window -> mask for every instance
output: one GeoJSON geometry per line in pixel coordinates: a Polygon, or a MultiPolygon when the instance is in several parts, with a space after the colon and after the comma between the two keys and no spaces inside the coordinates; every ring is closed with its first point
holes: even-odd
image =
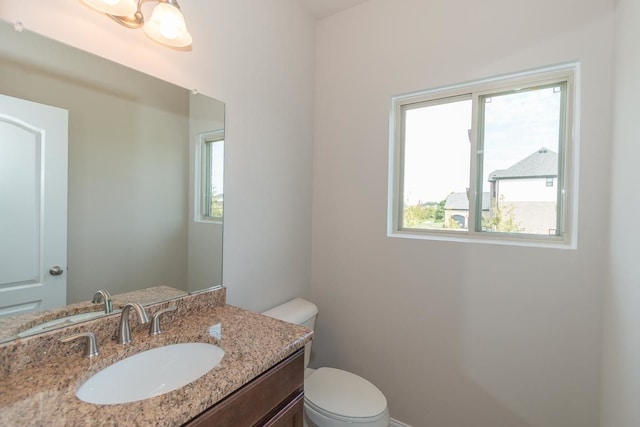
{"type": "Polygon", "coordinates": [[[198,206],[199,218],[196,220],[211,221],[221,221],[223,216],[224,192],[223,184],[224,166],[224,131],[215,131],[200,135],[198,147],[196,164],[199,165],[197,176],[199,177],[199,201],[198,206]]]}
{"type": "Polygon", "coordinates": [[[448,239],[473,239],[497,242],[575,245],[574,226],[575,198],[571,191],[574,178],[572,135],[574,87],[577,64],[534,72],[530,72],[393,98],[390,168],[389,234],[394,236],[448,239]]]}

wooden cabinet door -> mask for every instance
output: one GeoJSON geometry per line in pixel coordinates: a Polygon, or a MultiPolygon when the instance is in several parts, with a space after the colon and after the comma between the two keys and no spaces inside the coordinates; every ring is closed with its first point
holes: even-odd
{"type": "Polygon", "coordinates": [[[271,419],[264,424],[264,427],[303,427],[304,394],[300,393],[296,398],[291,401],[288,405],[271,419]]]}
{"type": "Polygon", "coordinates": [[[291,419],[290,424],[272,424],[279,426],[302,426],[302,424],[294,424],[299,417],[302,421],[301,416],[295,417],[295,409],[289,408],[293,401],[303,399],[304,373],[304,349],[301,349],[221,401],[184,425],[188,427],[245,427],[271,425],[270,422],[282,414],[284,420],[291,419]],[[292,413],[286,412],[291,409],[292,413]]]}

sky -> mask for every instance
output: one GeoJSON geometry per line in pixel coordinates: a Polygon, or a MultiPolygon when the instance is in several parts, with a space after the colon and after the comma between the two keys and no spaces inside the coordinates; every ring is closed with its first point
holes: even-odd
{"type": "Polygon", "coordinates": [[[211,189],[216,194],[223,194],[224,192],[224,140],[220,141],[216,141],[211,147],[212,154],[211,177],[211,189]]]}
{"type": "MultiPolygon", "coordinates": [[[[410,205],[420,202],[438,202],[445,199],[450,192],[464,192],[469,186],[471,145],[467,134],[472,127],[472,100],[458,98],[453,102],[431,104],[407,110],[405,126],[404,201],[410,205]]],[[[480,98],[480,102],[485,102],[485,117],[483,183],[483,191],[489,191],[487,177],[492,171],[509,167],[543,147],[558,152],[558,141],[559,113],[561,93],[552,87],[542,89],[498,95],[486,99],[480,98]]]]}

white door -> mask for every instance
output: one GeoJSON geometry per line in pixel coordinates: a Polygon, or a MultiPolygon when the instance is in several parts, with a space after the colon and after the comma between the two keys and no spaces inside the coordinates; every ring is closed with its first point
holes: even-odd
{"type": "Polygon", "coordinates": [[[66,305],[67,187],[67,161],[68,111],[62,109],[6,96],[0,94],[0,317],[59,307],[66,305]]]}

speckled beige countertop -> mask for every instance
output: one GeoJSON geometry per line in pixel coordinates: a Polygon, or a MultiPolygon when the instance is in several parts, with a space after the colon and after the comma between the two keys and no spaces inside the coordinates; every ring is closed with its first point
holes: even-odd
{"type": "MultiPolygon", "coordinates": [[[[148,324],[132,327],[132,345],[118,345],[113,339],[119,316],[110,316],[0,345],[0,426],[178,426],[193,418],[306,344],[311,338],[312,332],[305,328],[283,322],[225,304],[225,289],[214,291],[148,307],[148,315],[173,304],[179,309],[163,316],[163,334],[155,337],[148,335],[148,324]],[[210,342],[218,345],[226,352],[221,363],[201,378],[179,389],[157,397],[133,403],[112,405],[98,405],[85,403],[75,397],[75,390],[94,373],[130,355],[149,349],[179,342],[210,342]],[[82,357],[83,340],[71,343],[58,343],[59,338],[73,333],[91,331],[96,334],[101,354],[97,358],[87,359],[82,357]],[[210,336],[209,328],[217,323],[221,325],[221,340],[210,336]]],[[[132,315],[131,325],[136,325],[132,315]]]]}

